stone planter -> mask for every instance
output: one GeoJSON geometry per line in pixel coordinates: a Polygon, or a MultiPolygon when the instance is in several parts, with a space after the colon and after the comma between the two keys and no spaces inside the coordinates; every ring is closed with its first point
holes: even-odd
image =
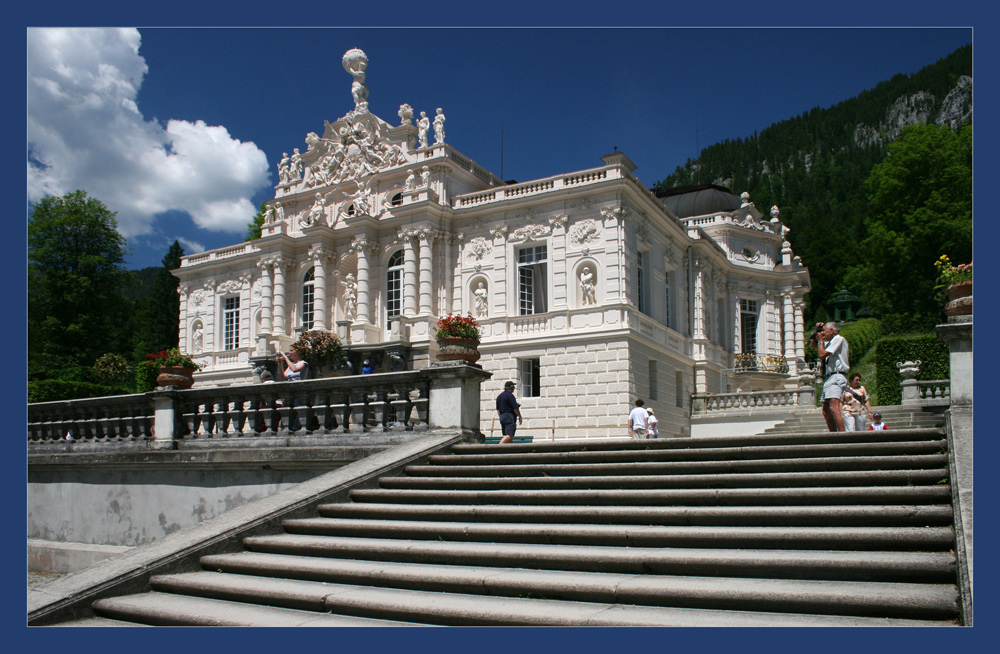
{"type": "Polygon", "coordinates": [[[949,316],[960,316],[972,314],[972,280],[948,286],[946,290],[950,301],[945,305],[944,310],[945,314],[949,316]]]}
{"type": "Polygon", "coordinates": [[[156,379],[157,386],[169,387],[192,388],[194,381],[193,376],[195,369],[191,368],[176,366],[159,367],[159,373],[156,379]]]}
{"type": "Polygon", "coordinates": [[[457,337],[437,338],[439,349],[435,357],[441,361],[446,361],[461,360],[470,363],[474,363],[480,359],[481,355],[478,349],[480,342],[478,339],[469,339],[457,337]]]}

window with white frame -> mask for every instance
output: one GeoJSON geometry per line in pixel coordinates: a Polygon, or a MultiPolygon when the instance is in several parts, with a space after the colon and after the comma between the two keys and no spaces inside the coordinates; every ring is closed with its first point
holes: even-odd
{"type": "Polygon", "coordinates": [[[542,245],[519,248],[517,262],[519,315],[529,315],[547,312],[547,245],[542,245]]]}
{"type": "Polygon", "coordinates": [[[401,315],[402,311],[402,284],[404,257],[403,250],[399,250],[392,254],[387,264],[386,281],[386,325],[388,329],[389,320],[393,317],[401,315]]]}
{"type": "Polygon", "coordinates": [[[223,350],[233,350],[240,347],[239,338],[240,298],[237,296],[223,298],[223,350]]]}
{"type": "Polygon", "coordinates": [[[540,397],[540,359],[534,358],[530,359],[520,359],[519,364],[521,395],[524,397],[540,397]]]}
{"type": "Polygon", "coordinates": [[[756,300],[740,299],[740,308],[741,352],[745,354],[757,353],[757,346],[758,304],[756,300]]]}
{"type": "Polygon", "coordinates": [[[315,268],[310,268],[303,277],[302,298],[302,324],[304,329],[308,330],[312,329],[314,322],[315,294],[315,268]]]}

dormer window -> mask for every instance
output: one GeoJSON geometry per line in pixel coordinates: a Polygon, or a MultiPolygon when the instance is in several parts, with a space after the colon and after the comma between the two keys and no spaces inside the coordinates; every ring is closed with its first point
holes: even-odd
{"type": "Polygon", "coordinates": [[[755,251],[748,247],[744,247],[741,252],[742,257],[747,261],[752,263],[758,260],[760,256],[760,251],[755,251]]]}
{"type": "Polygon", "coordinates": [[[390,201],[390,205],[394,207],[402,205],[402,193],[397,193],[392,196],[390,201]]]}

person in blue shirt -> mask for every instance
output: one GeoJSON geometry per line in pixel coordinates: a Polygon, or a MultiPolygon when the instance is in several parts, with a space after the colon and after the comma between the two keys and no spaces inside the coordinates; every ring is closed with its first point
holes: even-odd
{"type": "Polygon", "coordinates": [[[517,425],[523,422],[521,414],[519,409],[520,405],[516,401],[513,391],[516,385],[513,381],[507,381],[504,386],[504,390],[496,397],[496,405],[501,425],[503,436],[499,444],[511,443],[513,439],[517,425]]]}

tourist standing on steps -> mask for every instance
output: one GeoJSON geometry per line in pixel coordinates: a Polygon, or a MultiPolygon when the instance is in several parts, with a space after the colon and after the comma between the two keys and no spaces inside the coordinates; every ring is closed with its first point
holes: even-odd
{"type": "Polygon", "coordinates": [[[647,434],[648,424],[648,412],[643,408],[644,402],[641,398],[635,401],[635,406],[629,414],[627,421],[629,434],[632,438],[639,439],[645,439],[647,434]]]}
{"type": "Polygon", "coordinates": [[[513,381],[507,381],[504,385],[504,390],[496,397],[496,407],[498,412],[503,436],[499,444],[511,443],[515,434],[517,425],[522,423],[522,417],[519,409],[520,405],[516,400],[513,391],[516,385],[513,381]]]}
{"type": "Polygon", "coordinates": [[[852,373],[849,378],[849,385],[845,390],[843,398],[843,416],[846,431],[864,431],[866,426],[866,415],[871,416],[871,407],[868,394],[864,386],[860,385],[861,377],[860,373],[852,373]]]}
{"type": "Polygon", "coordinates": [[[651,408],[647,410],[647,438],[652,439],[658,438],[658,418],[654,415],[654,411],[651,408]]]}
{"type": "Polygon", "coordinates": [[[846,374],[849,370],[848,342],[839,334],[839,327],[836,322],[817,323],[815,332],[810,341],[817,349],[823,365],[824,377],[823,392],[821,397],[823,404],[822,412],[830,432],[845,430],[842,408],[842,398],[848,385],[846,374]]]}

